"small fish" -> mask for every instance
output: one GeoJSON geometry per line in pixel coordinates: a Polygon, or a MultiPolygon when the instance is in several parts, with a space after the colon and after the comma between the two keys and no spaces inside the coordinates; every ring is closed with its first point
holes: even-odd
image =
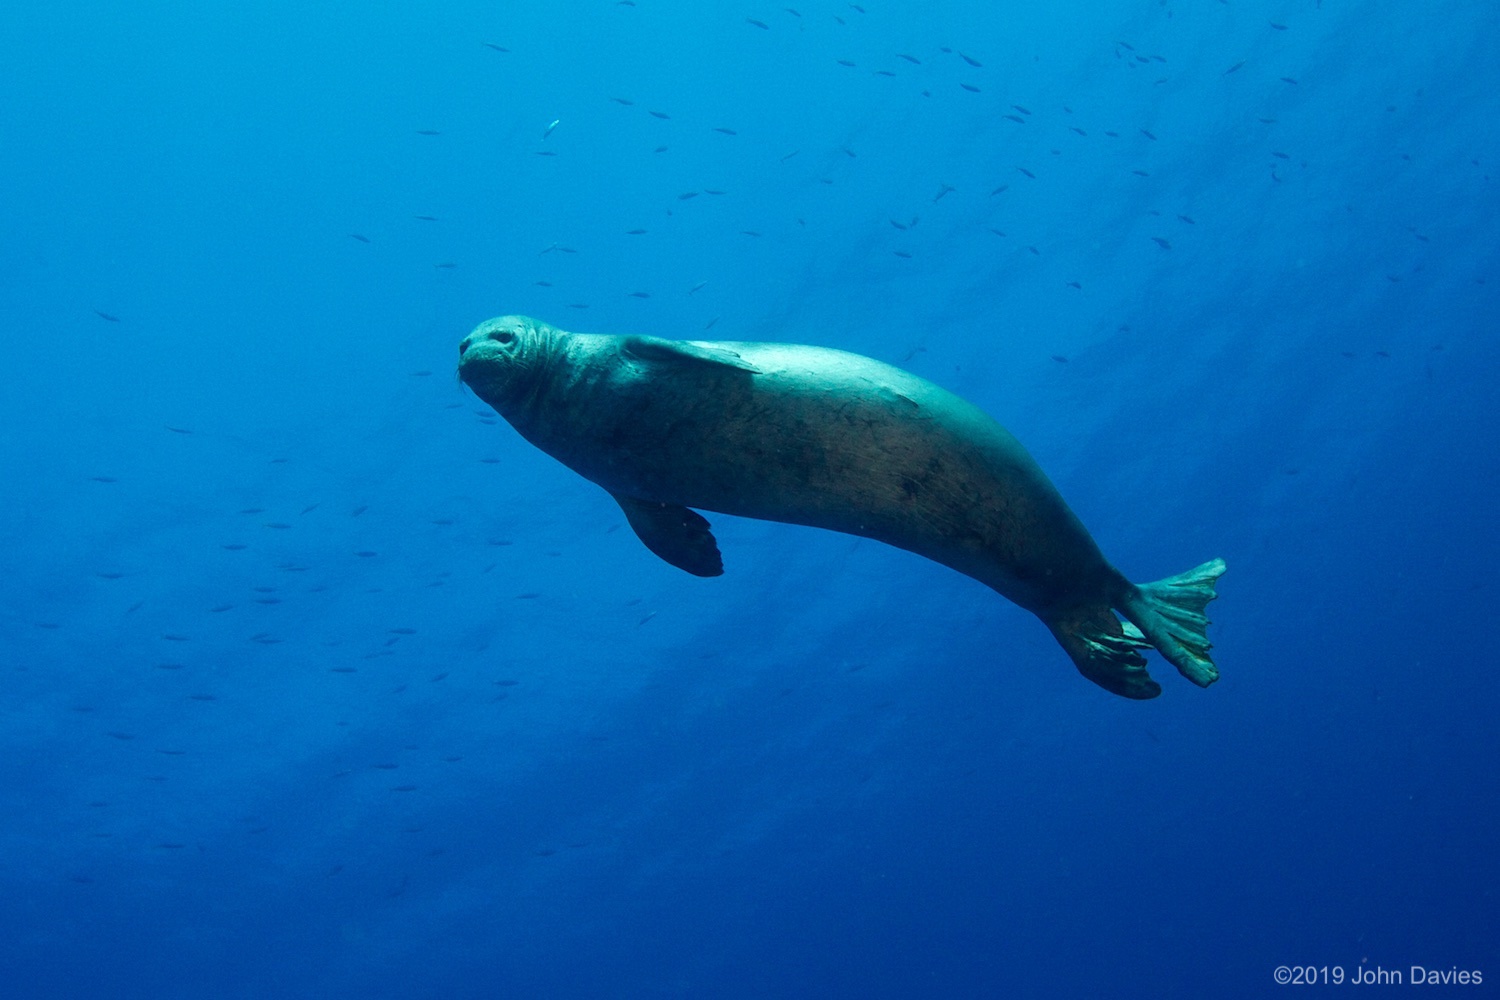
{"type": "Polygon", "coordinates": [[[956,191],[956,188],[945,183],[942,183],[939,190],[932,200],[935,202],[939,200],[949,193],[956,191]]]}
{"type": "Polygon", "coordinates": [[[1190,225],[1195,225],[1196,223],[1194,219],[1186,215],[1179,214],[1177,217],[1183,222],[1190,225]]]}
{"type": "Polygon", "coordinates": [[[911,253],[897,250],[898,251],[892,251],[895,256],[904,259],[911,259],[912,255],[911,253]]]}
{"type": "Polygon", "coordinates": [[[368,244],[372,241],[367,237],[361,234],[351,232],[350,236],[357,241],[368,244]]]}
{"type": "Polygon", "coordinates": [[[980,93],[981,91],[978,86],[966,83],[961,83],[960,85],[962,89],[974,93],[980,93]]]}
{"type": "Polygon", "coordinates": [[[709,283],[705,280],[699,282],[688,290],[687,294],[691,295],[703,288],[709,283]]]}
{"type": "Polygon", "coordinates": [[[1162,237],[1152,237],[1152,241],[1156,243],[1162,250],[1171,250],[1172,248],[1170,241],[1162,237]]]}
{"type": "Polygon", "coordinates": [[[1281,31],[1288,30],[1288,25],[1276,22],[1268,22],[1271,28],[1281,31]]]}
{"type": "Polygon", "coordinates": [[[1086,137],[1089,134],[1084,130],[1075,126],[1070,126],[1069,129],[1080,136],[1086,137]]]}
{"type": "Polygon", "coordinates": [[[677,196],[679,200],[685,201],[697,197],[699,193],[698,191],[690,191],[682,193],[677,196]]]}
{"type": "Polygon", "coordinates": [[[765,22],[752,18],[745,18],[746,22],[751,25],[755,26],[759,28],[768,30],[769,26],[765,22]]]}
{"type": "Polygon", "coordinates": [[[634,101],[629,99],[618,97],[611,97],[612,101],[623,106],[634,106],[634,101]]]}
{"type": "Polygon", "coordinates": [[[1033,112],[1024,106],[1016,105],[1012,105],[1013,109],[1027,116],[1031,116],[1033,112]]]}
{"type": "Polygon", "coordinates": [[[1050,357],[1053,361],[1061,363],[1066,363],[1070,360],[1066,356],[1058,355],[1051,355],[1050,357]]]}
{"type": "Polygon", "coordinates": [[[482,42],[481,44],[486,47],[495,51],[503,53],[508,53],[512,50],[494,43],[482,42]]]}
{"type": "Polygon", "coordinates": [[[1066,287],[1069,287],[1074,289],[1081,290],[1081,284],[1076,281],[1070,281],[1066,283],[1066,287]]]}
{"type": "Polygon", "coordinates": [[[1141,134],[1152,141],[1156,141],[1157,137],[1147,129],[1141,128],[1139,130],[1141,134]]]}
{"type": "Polygon", "coordinates": [[[717,127],[712,130],[723,135],[733,136],[738,135],[736,131],[732,129],[724,127],[717,127]]]}
{"type": "Polygon", "coordinates": [[[1009,184],[1002,184],[990,192],[990,196],[994,196],[1003,193],[1008,190],[1009,184]]]}
{"type": "Polygon", "coordinates": [[[1236,72],[1245,65],[1245,61],[1241,61],[1232,65],[1232,66],[1225,70],[1223,75],[1228,75],[1236,72]]]}
{"type": "Polygon", "coordinates": [[[663,120],[670,120],[670,115],[666,113],[658,111],[649,111],[648,113],[653,117],[663,120]]]}
{"type": "Polygon", "coordinates": [[[1284,76],[1279,78],[1283,82],[1292,85],[1298,85],[1298,81],[1294,78],[1284,76]]]}
{"type": "Polygon", "coordinates": [[[1007,114],[1008,115],[1001,116],[1006,120],[1021,124],[1025,124],[1025,120],[1017,115],[1007,114]]]}
{"type": "Polygon", "coordinates": [[[877,75],[887,77],[895,77],[896,74],[890,71],[884,70],[878,70],[874,71],[874,75],[877,75]]]}
{"type": "Polygon", "coordinates": [[[102,319],[109,322],[117,323],[122,322],[118,316],[95,309],[94,308],[93,312],[102,319]]]}
{"type": "Polygon", "coordinates": [[[972,57],[962,52],[959,52],[960,57],[971,66],[977,68],[982,68],[983,64],[972,57]]]}
{"type": "Polygon", "coordinates": [[[837,59],[836,63],[847,68],[854,68],[857,66],[854,62],[844,59],[837,59]]]}
{"type": "Polygon", "coordinates": [[[547,125],[542,136],[543,140],[547,139],[558,126],[560,123],[560,119],[556,119],[547,125]]]}
{"type": "Polygon", "coordinates": [[[629,297],[632,297],[640,299],[650,299],[650,293],[642,291],[636,291],[629,293],[629,297]]]}
{"type": "Polygon", "coordinates": [[[1026,168],[1018,166],[1016,169],[1030,179],[1036,179],[1036,175],[1026,168]]]}
{"type": "Polygon", "coordinates": [[[433,222],[440,221],[437,217],[426,215],[416,215],[412,218],[422,221],[433,222]]]}
{"type": "Polygon", "coordinates": [[[917,57],[904,53],[897,53],[897,57],[915,65],[920,65],[921,61],[917,57]]]}
{"type": "Polygon", "coordinates": [[[416,134],[426,136],[436,136],[442,134],[436,130],[425,129],[423,130],[417,130],[416,134]]]}
{"type": "Polygon", "coordinates": [[[638,228],[632,230],[626,231],[625,235],[643,235],[647,233],[647,230],[638,228]]]}

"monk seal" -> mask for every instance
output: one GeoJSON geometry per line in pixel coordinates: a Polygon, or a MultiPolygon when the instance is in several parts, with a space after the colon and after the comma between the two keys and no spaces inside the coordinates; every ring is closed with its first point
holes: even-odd
{"type": "Polygon", "coordinates": [[[461,341],[460,379],[531,443],[611,493],[642,542],[664,561],[701,577],[720,575],[723,563],[708,521],[693,509],[814,526],[878,540],[944,564],[989,586],[1044,621],[1083,675],[1116,695],[1145,700],[1161,693],[1139,651],[1154,647],[1188,679],[1205,688],[1220,676],[1208,653],[1206,606],[1226,565],[1218,558],[1177,576],[1137,586],[1114,568],[1031,456],[1009,432],[975,405],[915,375],[867,357],[828,348],[777,343],[675,341],[648,336],[571,333],[527,317],[511,315],[487,320],[461,341]]]}

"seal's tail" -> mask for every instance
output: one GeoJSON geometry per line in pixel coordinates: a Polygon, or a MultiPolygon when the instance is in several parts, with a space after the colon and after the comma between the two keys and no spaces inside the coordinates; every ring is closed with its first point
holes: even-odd
{"type": "Polygon", "coordinates": [[[1133,699],[1150,699],[1160,694],[1160,685],[1150,678],[1139,650],[1155,648],[1186,677],[1204,688],[1218,679],[1219,673],[1208,654],[1206,605],[1217,596],[1213,585],[1226,568],[1223,559],[1215,559],[1182,574],[1152,583],[1132,587],[1118,607],[1128,620],[1122,623],[1108,606],[1082,607],[1046,622],[1083,675],[1113,693],[1133,699]]]}
{"type": "Polygon", "coordinates": [[[1214,559],[1182,574],[1136,587],[1134,593],[1123,602],[1120,610],[1182,675],[1202,687],[1206,687],[1218,679],[1219,673],[1208,653],[1211,645],[1205,632],[1209,622],[1206,616],[1206,605],[1217,597],[1215,583],[1227,568],[1223,559],[1214,559]]]}

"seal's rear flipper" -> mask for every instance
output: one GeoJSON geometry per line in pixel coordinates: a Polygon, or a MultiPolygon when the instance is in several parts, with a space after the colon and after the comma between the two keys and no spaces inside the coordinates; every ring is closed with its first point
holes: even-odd
{"type": "Polygon", "coordinates": [[[1154,698],[1160,694],[1161,688],[1149,675],[1145,667],[1145,660],[1137,650],[1152,647],[1133,624],[1120,621],[1109,607],[1078,608],[1046,623],[1083,675],[1112,693],[1138,700],[1154,698]]]}
{"type": "Polygon", "coordinates": [[[632,528],[644,544],[654,553],[667,562],[697,576],[708,577],[722,575],[723,569],[722,560],[708,521],[695,511],[685,507],[614,495],[632,528]]]}
{"type": "Polygon", "coordinates": [[[1137,626],[1151,644],[1187,678],[1205,688],[1219,678],[1219,672],[1207,653],[1212,646],[1206,635],[1207,626],[1206,605],[1216,597],[1215,584],[1227,567],[1223,559],[1214,559],[1182,574],[1134,588],[1134,593],[1121,604],[1120,611],[1137,626]]]}

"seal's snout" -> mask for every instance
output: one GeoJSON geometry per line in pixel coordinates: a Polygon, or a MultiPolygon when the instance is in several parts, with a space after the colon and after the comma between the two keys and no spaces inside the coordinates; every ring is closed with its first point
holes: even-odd
{"type": "Polygon", "coordinates": [[[508,347],[516,342],[517,336],[513,330],[505,327],[499,327],[488,330],[477,330],[471,333],[462,340],[459,346],[459,355],[461,360],[472,346],[485,342],[492,342],[503,347],[508,347]]]}

